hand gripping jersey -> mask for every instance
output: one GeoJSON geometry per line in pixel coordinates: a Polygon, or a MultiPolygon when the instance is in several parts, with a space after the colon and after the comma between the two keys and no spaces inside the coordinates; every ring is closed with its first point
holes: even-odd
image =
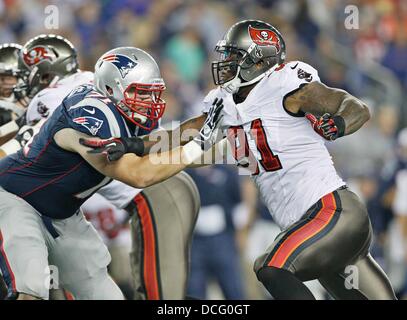
{"type": "Polygon", "coordinates": [[[0,161],[0,185],[6,190],[24,199],[43,215],[58,219],[63,219],[69,217],[78,211],[81,204],[100,188],[110,182],[110,178],[104,176],[91,166],[78,154],[64,150],[57,146],[53,138],[56,132],[65,128],[70,128],[86,134],[104,139],[115,137],[128,137],[136,135],[134,126],[129,126],[111,101],[98,93],[92,85],[82,85],[70,93],[44,124],[40,131],[26,147],[17,153],[5,158],[0,161]]]}
{"type": "Polygon", "coordinates": [[[314,132],[308,120],[301,114],[293,114],[284,108],[285,98],[311,81],[320,81],[317,72],[314,68],[302,62],[295,61],[286,64],[262,79],[252,90],[243,102],[236,104],[231,94],[219,87],[208,94],[204,101],[204,113],[207,111],[216,97],[224,99],[224,122],[228,129],[228,137],[232,146],[233,154],[238,165],[243,165],[251,169],[252,176],[273,218],[283,230],[300,219],[312,205],[325,195],[331,192],[345,184],[337,174],[330,156],[325,146],[325,140],[314,132]]]}

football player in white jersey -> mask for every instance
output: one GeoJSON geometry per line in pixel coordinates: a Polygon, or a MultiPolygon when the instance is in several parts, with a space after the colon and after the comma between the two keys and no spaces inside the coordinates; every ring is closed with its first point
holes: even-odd
{"type": "MultiPolygon", "coordinates": [[[[0,46],[0,146],[14,137],[18,131],[25,123],[25,109],[29,101],[29,97],[18,96],[14,93],[14,89],[17,84],[22,83],[27,71],[27,68],[18,65],[18,55],[22,47],[21,45],[14,43],[5,43],[0,46]]],[[[0,300],[7,294],[3,292],[3,281],[0,275],[0,300]]],[[[0,150],[0,158],[3,156],[1,148],[0,150]]]]}
{"type": "MultiPolygon", "coordinates": [[[[115,180],[99,190],[98,194],[88,200],[86,204],[90,208],[99,205],[100,201],[98,197],[102,196],[118,209],[114,213],[120,213],[122,209],[128,212],[129,216],[134,217],[131,221],[133,246],[131,259],[136,292],[135,299],[182,299],[185,295],[188,270],[188,253],[189,239],[192,233],[199,207],[199,195],[193,182],[187,174],[181,173],[166,181],[144,190],[134,188],[115,180]],[[162,263],[153,263],[154,267],[144,271],[142,265],[151,257],[162,263]],[[183,191],[183,205],[176,205],[172,199],[183,191]],[[155,195],[165,193],[169,197],[155,195]],[[167,212],[162,212],[164,207],[167,212]]],[[[28,143],[67,95],[78,86],[93,82],[94,73],[79,70],[75,49],[71,43],[63,37],[52,35],[41,35],[27,42],[22,49],[19,61],[20,66],[28,67],[30,74],[23,85],[19,86],[18,90],[29,96],[34,96],[26,109],[25,124],[19,131],[15,138],[0,146],[0,158],[17,151],[28,143]]],[[[123,223],[130,221],[126,219],[123,223]]]]}
{"type": "Polygon", "coordinates": [[[26,106],[28,102],[28,98],[18,99],[14,93],[13,90],[16,85],[21,82],[26,72],[26,68],[18,66],[18,54],[23,46],[13,43],[5,43],[0,46],[0,145],[4,143],[13,137],[23,124],[25,120],[23,116],[26,106]]]}
{"type": "MultiPolygon", "coordinates": [[[[212,63],[212,75],[218,88],[210,92],[204,100],[204,113],[211,109],[212,100],[223,99],[223,125],[228,128],[228,136],[237,164],[248,168],[273,218],[283,231],[261,257],[256,260],[254,270],[258,278],[275,299],[315,299],[303,282],[317,278],[333,297],[339,299],[394,299],[395,295],[388,278],[369,254],[369,248],[372,238],[372,230],[366,207],[337,174],[325,143],[357,131],[370,117],[368,109],[362,101],[342,90],[328,87],[321,83],[317,72],[312,66],[300,61],[285,62],[286,49],[284,41],[278,30],[268,23],[256,20],[246,20],[233,25],[215,48],[222,58],[212,63]],[[356,279],[358,283],[351,282],[356,279]]],[[[203,121],[202,117],[191,120],[191,126],[203,121]]],[[[98,151],[112,152],[116,150],[103,148],[98,151]]],[[[154,144],[146,141],[147,148],[154,144]]]]}

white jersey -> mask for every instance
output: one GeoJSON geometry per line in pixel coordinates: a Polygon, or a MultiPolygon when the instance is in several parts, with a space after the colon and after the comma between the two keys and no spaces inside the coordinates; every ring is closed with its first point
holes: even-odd
{"type": "MultiPolygon", "coordinates": [[[[77,87],[86,84],[93,82],[94,75],[92,72],[84,71],[80,71],[60,80],[53,85],[40,91],[31,101],[27,109],[26,121],[28,125],[33,125],[42,120],[45,120],[50,116],[61,103],[66,96],[77,87]]],[[[134,198],[142,189],[137,189],[118,181],[114,181],[96,191],[108,200],[117,208],[121,209],[127,206],[133,197],[134,198]]],[[[41,121],[38,125],[42,125],[44,121],[41,121]]]]}
{"type": "Polygon", "coordinates": [[[251,91],[243,103],[236,104],[231,94],[219,87],[208,94],[204,101],[204,113],[208,110],[216,97],[224,99],[224,124],[229,127],[228,132],[234,138],[231,142],[239,165],[243,162],[247,163],[248,159],[255,159],[252,176],[274,220],[282,229],[286,229],[301,218],[312,205],[325,195],[344,185],[344,181],[339,177],[333,165],[332,159],[325,146],[325,140],[313,130],[308,120],[302,114],[292,114],[284,108],[284,99],[302,86],[319,79],[317,71],[306,63],[295,61],[286,64],[281,68],[264,77],[251,91]],[[244,129],[239,133],[235,134],[239,128],[244,129]],[[244,152],[246,144],[248,150],[244,152]]]}
{"type": "Polygon", "coordinates": [[[80,71],[58,81],[53,85],[42,90],[34,96],[27,108],[26,120],[28,125],[32,125],[52,114],[55,109],[60,105],[62,101],[72,90],[81,85],[91,83],[94,76],[92,72],[84,71],[80,71]]]}
{"type": "Polygon", "coordinates": [[[128,222],[124,223],[127,219],[128,215],[126,211],[117,208],[99,194],[95,194],[82,205],[81,208],[86,217],[100,234],[105,244],[109,247],[113,245],[120,246],[131,247],[131,240],[129,224],[128,222]]]}

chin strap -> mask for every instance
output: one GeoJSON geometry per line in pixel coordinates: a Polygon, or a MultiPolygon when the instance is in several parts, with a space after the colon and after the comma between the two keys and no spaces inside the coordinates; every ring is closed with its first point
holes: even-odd
{"type": "Polygon", "coordinates": [[[229,81],[222,85],[220,86],[229,93],[233,94],[237,92],[238,92],[239,88],[253,84],[259,81],[266,76],[272,73],[276,69],[281,65],[277,64],[270,68],[270,69],[251,80],[247,82],[242,82],[242,81],[239,77],[241,67],[239,65],[235,78],[229,81]]]}

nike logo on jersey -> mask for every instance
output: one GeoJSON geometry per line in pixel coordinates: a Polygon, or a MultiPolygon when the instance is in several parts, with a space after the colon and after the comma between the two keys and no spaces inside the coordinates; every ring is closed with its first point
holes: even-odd
{"type": "Polygon", "coordinates": [[[297,66],[298,64],[298,63],[293,67],[290,68],[294,70],[297,66]]]}
{"type": "Polygon", "coordinates": [[[94,108],[91,110],[84,108],[83,109],[83,110],[93,115],[94,113],[95,115],[95,109],[94,108]]]}

